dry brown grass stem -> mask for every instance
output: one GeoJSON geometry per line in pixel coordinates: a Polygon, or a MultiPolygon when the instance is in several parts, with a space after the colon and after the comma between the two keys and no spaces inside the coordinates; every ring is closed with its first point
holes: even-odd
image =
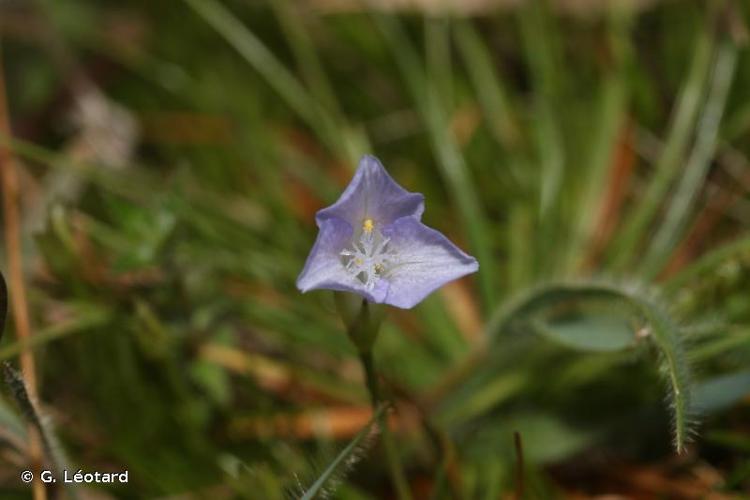
{"type": "MultiPolygon", "coordinates": [[[[2,185],[4,226],[4,233],[7,257],[10,303],[13,314],[16,333],[19,342],[27,343],[31,335],[31,330],[23,271],[20,219],[18,201],[19,192],[17,166],[7,141],[11,136],[10,122],[9,118],[2,57],[2,45],[0,42],[0,133],[6,140],[0,147],[0,181],[2,185]]],[[[34,361],[32,350],[27,346],[20,354],[21,371],[30,396],[35,402],[37,399],[37,386],[34,361]]],[[[35,477],[39,477],[43,460],[43,452],[41,438],[36,428],[29,424],[29,457],[35,477]]],[[[33,484],[33,496],[35,500],[46,499],[46,493],[43,482],[36,480],[33,484]]]]}

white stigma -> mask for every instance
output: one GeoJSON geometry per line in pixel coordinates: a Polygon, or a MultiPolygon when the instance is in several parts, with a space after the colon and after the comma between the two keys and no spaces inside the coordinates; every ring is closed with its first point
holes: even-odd
{"type": "Polygon", "coordinates": [[[394,256],[388,245],[390,239],[382,235],[375,227],[374,221],[368,218],[363,221],[361,232],[352,239],[352,248],[342,250],[340,254],[343,258],[342,261],[347,271],[359,279],[365,286],[366,290],[372,290],[392,261],[394,256]]]}

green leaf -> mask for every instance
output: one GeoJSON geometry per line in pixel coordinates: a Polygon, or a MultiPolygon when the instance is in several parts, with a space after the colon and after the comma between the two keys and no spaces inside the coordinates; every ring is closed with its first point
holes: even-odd
{"type": "Polygon", "coordinates": [[[474,453],[480,456],[504,454],[507,459],[512,459],[514,453],[512,447],[512,436],[515,431],[521,434],[524,457],[528,463],[540,464],[552,462],[566,458],[590,445],[598,437],[597,433],[589,429],[578,429],[571,426],[554,415],[539,413],[524,413],[515,414],[507,418],[493,420],[493,425],[486,425],[482,427],[474,438],[470,453],[474,453]]]}
{"type": "Polygon", "coordinates": [[[591,444],[596,437],[595,433],[589,430],[579,429],[574,428],[552,415],[538,414],[526,414],[513,417],[507,422],[506,429],[519,432],[522,438],[524,453],[529,461],[533,463],[543,463],[555,461],[570,456],[591,444]]]}
{"type": "Polygon", "coordinates": [[[696,384],[694,390],[693,400],[691,408],[696,412],[702,414],[706,414],[715,413],[727,409],[750,394],[750,371],[741,371],[734,373],[715,377],[696,384]]]}
{"type": "Polygon", "coordinates": [[[631,312],[632,318],[642,321],[644,335],[652,341],[657,348],[661,358],[660,371],[669,386],[669,393],[674,421],[673,427],[675,446],[678,452],[683,451],[689,434],[690,412],[690,372],[683,342],[678,326],[664,306],[643,290],[629,289],[606,283],[583,283],[579,284],[552,284],[538,289],[527,295],[500,308],[489,322],[488,332],[495,335],[494,343],[501,349],[502,337],[498,333],[502,332],[525,331],[529,321],[545,310],[549,310],[580,301],[609,301],[625,304],[631,312]]]}
{"type": "Polygon", "coordinates": [[[585,351],[618,351],[633,346],[635,339],[635,331],[626,319],[600,314],[594,315],[566,318],[550,321],[535,321],[534,326],[537,333],[548,339],[570,348],[585,351]]]}

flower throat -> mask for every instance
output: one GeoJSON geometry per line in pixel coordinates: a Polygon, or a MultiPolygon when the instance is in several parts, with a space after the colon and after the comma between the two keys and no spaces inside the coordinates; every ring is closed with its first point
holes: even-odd
{"type": "Polygon", "coordinates": [[[341,251],[342,263],[348,272],[353,275],[363,283],[368,290],[372,290],[395,256],[388,246],[390,239],[383,236],[381,232],[377,230],[372,219],[368,218],[363,221],[361,230],[354,235],[351,245],[351,249],[347,248],[341,251]]]}

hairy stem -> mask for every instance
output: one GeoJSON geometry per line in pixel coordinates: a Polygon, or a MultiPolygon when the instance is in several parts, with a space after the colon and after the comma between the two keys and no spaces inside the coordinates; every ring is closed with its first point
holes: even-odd
{"type": "MultiPolygon", "coordinates": [[[[392,435],[388,426],[387,418],[385,414],[381,413],[378,420],[390,475],[400,500],[411,500],[411,495],[392,435]]],[[[365,375],[366,383],[371,399],[373,410],[374,412],[383,400],[382,397],[373,358],[372,351],[360,352],[360,358],[365,375]]]]}

